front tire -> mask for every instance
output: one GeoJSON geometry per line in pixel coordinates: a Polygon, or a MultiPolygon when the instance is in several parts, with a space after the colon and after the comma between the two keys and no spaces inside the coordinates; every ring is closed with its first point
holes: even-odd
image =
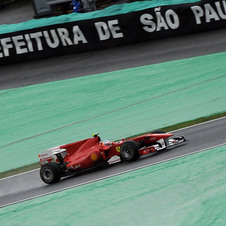
{"type": "Polygon", "coordinates": [[[40,176],[44,183],[45,182],[47,184],[52,184],[58,182],[61,178],[61,173],[59,165],[55,162],[50,162],[52,163],[48,163],[42,166],[40,170],[40,176]]]}
{"type": "Polygon", "coordinates": [[[166,132],[159,130],[151,132],[153,134],[165,134],[166,132]]]}
{"type": "Polygon", "coordinates": [[[139,157],[139,149],[137,143],[134,141],[127,141],[125,142],[121,145],[120,154],[122,160],[130,162],[137,160],[139,157]]]}

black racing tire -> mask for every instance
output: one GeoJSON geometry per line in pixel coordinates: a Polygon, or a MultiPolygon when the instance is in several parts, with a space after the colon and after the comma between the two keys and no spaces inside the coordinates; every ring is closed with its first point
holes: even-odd
{"type": "Polygon", "coordinates": [[[151,132],[153,134],[165,134],[166,132],[159,130],[151,132]]]}
{"type": "Polygon", "coordinates": [[[135,161],[139,158],[139,149],[137,143],[134,141],[128,141],[124,142],[121,146],[120,151],[120,156],[122,160],[130,162],[135,161]]]}
{"type": "Polygon", "coordinates": [[[55,162],[50,162],[52,163],[48,163],[43,165],[42,166],[40,170],[40,176],[44,183],[45,182],[47,184],[52,184],[60,181],[61,177],[61,173],[59,165],[55,162]]]}

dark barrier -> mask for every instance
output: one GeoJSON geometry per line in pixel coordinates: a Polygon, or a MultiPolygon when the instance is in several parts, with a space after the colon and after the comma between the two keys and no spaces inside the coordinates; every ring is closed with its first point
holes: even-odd
{"type": "Polygon", "coordinates": [[[124,14],[81,21],[59,24],[6,34],[0,35],[0,64],[6,64],[53,56],[106,48],[140,42],[160,38],[165,38],[180,35],[215,29],[225,28],[226,12],[226,1],[216,1],[206,0],[190,4],[186,4],[166,6],[151,8],[140,11],[124,14]]]}
{"type": "Polygon", "coordinates": [[[0,0],[0,8],[5,6],[15,1],[16,0],[0,0]]]}

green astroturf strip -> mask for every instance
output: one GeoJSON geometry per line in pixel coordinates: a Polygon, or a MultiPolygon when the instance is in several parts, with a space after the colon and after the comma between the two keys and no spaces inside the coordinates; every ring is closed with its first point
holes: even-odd
{"type": "Polygon", "coordinates": [[[0,91],[0,164],[0,173],[5,171],[38,162],[37,154],[43,150],[59,145],[72,142],[89,137],[95,132],[99,132],[103,140],[107,139],[114,140],[140,133],[215,114],[226,111],[226,66],[225,62],[226,53],[209,55],[134,68],[72,79],[35,85],[19,88],[0,91]]]}
{"type": "Polygon", "coordinates": [[[163,225],[183,226],[190,225],[221,226],[225,225],[226,219],[226,182],[225,178],[226,170],[226,145],[216,148],[145,168],[79,187],[9,206],[0,209],[0,222],[2,226],[15,225],[88,225],[127,225],[131,226],[144,225],[150,226],[163,225]]]}
{"type": "Polygon", "coordinates": [[[113,6],[100,10],[94,12],[86,13],[75,13],[48,18],[35,19],[27,21],[22,23],[6,25],[0,25],[0,34],[3,34],[17,31],[30,29],[40,27],[47,26],[55,24],[60,24],[69,22],[85,20],[104,17],[108,16],[112,16],[116,15],[130,13],[128,12],[138,11],[150,8],[167,5],[174,5],[188,3],[201,2],[198,0],[154,0],[150,1],[146,1],[129,3],[113,5],[113,6]]]}

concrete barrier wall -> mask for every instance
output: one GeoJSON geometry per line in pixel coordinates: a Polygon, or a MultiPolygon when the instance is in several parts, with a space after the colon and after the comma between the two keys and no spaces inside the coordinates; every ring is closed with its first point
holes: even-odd
{"type": "Polygon", "coordinates": [[[226,17],[226,0],[219,1],[211,0],[204,0],[202,1],[172,5],[164,5],[157,7],[146,7],[141,10],[132,11],[125,13],[108,16],[96,17],[92,19],[72,21],[68,20],[57,24],[45,23],[38,27],[34,26],[30,28],[22,30],[17,28],[15,32],[0,33],[0,65],[14,63],[53,56],[94,50],[147,41],[153,39],[166,38],[174,36],[187,34],[214,29],[224,28],[226,17]]]}

